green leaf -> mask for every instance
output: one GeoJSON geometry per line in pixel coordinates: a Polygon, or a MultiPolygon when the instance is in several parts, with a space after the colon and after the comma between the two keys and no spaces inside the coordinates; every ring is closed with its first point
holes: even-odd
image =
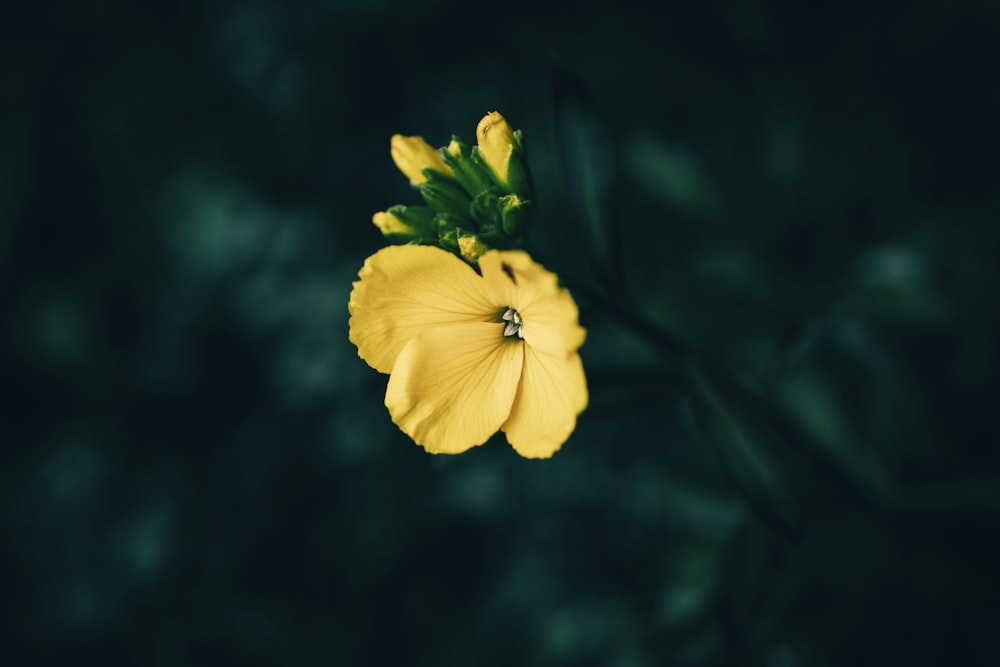
{"type": "Polygon", "coordinates": [[[650,194],[672,206],[710,218],[717,218],[720,196],[694,157],[678,147],[671,146],[654,136],[645,134],[635,137],[628,145],[625,160],[629,176],[646,188],[650,194]]]}
{"type": "Polygon", "coordinates": [[[615,171],[615,161],[611,137],[597,114],[593,100],[580,81],[569,71],[554,69],[552,78],[556,135],[567,194],[576,219],[581,222],[589,239],[593,255],[604,268],[609,269],[616,275],[620,274],[619,243],[610,220],[609,206],[615,171]]]}
{"type": "Polygon", "coordinates": [[[715,446],[727,470],[750,507],[763,523],[791,541],[798,541],[804,528],[804,518],[785,464],[779,457],[780,447],[776,445],[784,437],[773,421],[773,411],[760,397],[738,382],[725,380],[717,373],[712,374],[695,361],[688,365],[693,391],[694,416],[703,437],[715,446]]]}

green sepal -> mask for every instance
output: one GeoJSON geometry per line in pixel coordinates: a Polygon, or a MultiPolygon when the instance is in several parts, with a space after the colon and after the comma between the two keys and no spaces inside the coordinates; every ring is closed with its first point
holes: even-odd
{"type": "Polygon", "coordinates": [[[494,186],[494,179],[491,171],[481,159],[478,164],[473,161],[471,155],[473,150],[456,136],[453,136],[450,145],[439,150],[446,165],[451,168],[456,178],[470,195],[474,197],[494,186]]]}
{"type": "Polygon", "coordinates": [[[374,214],[373,222],[380,230],[385,238],[395,243],[417,243],[421,244],[436,243],[437,237],[437,226],[435,220],[435,214],[429,207],[417,206],[395,205],[385,211],[374,214]]]}
{"type": "Polygon", "coordinates": [[[495,185],[492,189],[479,193],[473,200],[470,209],[472,215],[479,225],[480,228],[487,223],[499,223],[501,219],[499,203],[500,198],[495,191],[495,185]]]}
{"type": "Polygon", "coordinates": [[[510,237],[503,233],[499,224],[487,223],[481,227],[477,235],[478,241],[492,249],[507,250],[521,247],[521,239],[510,237]]]}
{"type": "Polygon", "coordinates": [[[437,213],[434,219],[435,232],[438,238],[443,238],[455,232],[455,230],[468,226],[469,221],[467,217],[457,216],[447,213],[437,213]]]}
{"type": "Polygon", "coordinates": [[[516,130],[514,134],[515,141],[508,161],[506,174],[496,174],[483,156],[478,146],[470,147],[470,162],[490,176],[491,184],[505,194],[516,194],[526,199],[530,198],[532,194],[532,184],[523,149],[521,130],[516,130]]]}
{"type": "Polygon", "coordinates": [[[429,207],[440,213],[446,213],[468,219],[471,201],[468,194],[458,182],[450,177],[426,168],[422,173],[427,177],[428,181],[417,186],[423,198],[429,207]]]}
{"type": "Polygon", "coordinates": [[[515,145],[508,165],[507,182],[507,188],[510,193],[519,195],[522,199],[530,199],[533,194],[533,186],[526,158],[526,153],[524,149],[523,135],[521,130],[517,130],[513,133],[515,140],[515,145]]]}
{"type": "Polygon", "coordinates": [[[531,202],[515,194],[499,197],[497,205],[500,215],[503,232],[509,237],[517,239],[521,238],[531,210],[531,202]]]}
{"type": "Polygon", "coordinates": [[[494,189],[504,193],[508,193],[507,185],[502,181],[500,176],[495,173],[483,156],[478,146],[473,146],[470,150],[470,162],[489,176],[489,189],[494,189]]]}
{"type": "Polygon", "coordinates": [[[459,243],[459,237],[467,235],[467,232],[460,227],[451,227],[446,229],[440,234],[438,244],[444,249],[461,257],[461,253],[459,243]]]}

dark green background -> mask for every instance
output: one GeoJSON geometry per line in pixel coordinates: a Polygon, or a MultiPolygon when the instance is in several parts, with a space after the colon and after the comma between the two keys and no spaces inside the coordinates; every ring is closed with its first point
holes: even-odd
{"type": "Polygon", "coordinates": [[[999,13],[994,3],[839,3],[826,9],[792,2],[647,3],[485,4],[258,0],[254,2],[107,2],[27,4],[0,20],[0,378],[0,592],[3,664],[256,665],[766,665],[1000,665],[997,361],[1000,228],[997,223],[999,13]],[[523,461],[499,438],[458,457],[431,457],[397,431],[382,405],[385,378],[365,366],[347,339],[347,297],[363,259],[383,244],[370,214],[418,198],[388,158],[391,133],[420,134],[440,146],[455,132],[471,141],[480,116],[496,108],[525,133],[539,196],[528,247],[576,293],[589,336],[583,351],[592,403],[563,449],[550,461],[523,461]],[[699,389],[685,374],[693,358],[705,372],[699,389]]]}

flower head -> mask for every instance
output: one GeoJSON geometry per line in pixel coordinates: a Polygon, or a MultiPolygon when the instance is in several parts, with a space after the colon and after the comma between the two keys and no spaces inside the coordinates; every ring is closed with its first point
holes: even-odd
{"type": "Polygon", "coordinates": [[[490,111],[477,126],[478,145],[470,147],[455,135],[447,146],[436,150],[420,136],[393,135],[390,144],[392,158],[399,169],[419,192],[425,206],[394,206],[374,214],[373,223],[390,242],[437,246],[459,255],[474,265],[478,255],[489,249],[508,249],[520,247],[532,207],[530,199],[532,187],[520,130],[514,131],[500,113],[490,111]]]}
{"type": "Polygon", "coordinates": [[[390,376],[384,401],[394,422],[430,453],[459,453],[484,442],[499,429],[518,453],[529,458],[549,458],[569,436],[588,400],[586,382],[578,350],[585,337],[572,296],[558,285],[557,277],[536,263],[523,251],[487,251],[479,257],[480,274],[454,255],[437,247],[409,245],[384,248],[367,259],[350,296],[350,340],[356,345],[360,356],[375,369],[390,376]]]}

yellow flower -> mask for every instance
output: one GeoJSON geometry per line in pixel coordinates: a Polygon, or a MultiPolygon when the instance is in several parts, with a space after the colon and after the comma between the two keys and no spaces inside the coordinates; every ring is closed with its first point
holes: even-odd
{"type": "Polygon", "coordinates": [[[384,401],[395,424],[430,453],[459,453],[483,443],[501,429],[514,449],[525,458],[550,457],[570,435],[589,398],[579,350],[586,332],[578,323],[578,309],[568,292],[558,286],[557,277],[537,264],[523,251],[488,251],[478,259],[482,275],[452,254],[434,246],[388,246],[367,259],[350,296],[350,337],[364,361],[380,372],[390,374],[384,401]]]}
{"type": "Polygon", "coordinates": [[[477,127],[477,139],[479,152],[502,184],[506,187],[509,183],[509,168],[512,156],[518,143],[511,127],[500,113],[495,111],[487,114],[480,122],[477,127]]]}
{"type": "Polygon", "coordinates": [[[430,169],[449,176],[454,176],[451,168],[446,165],[438,152],[421,137],[396,134],[392,136],[390,145],[392,158],[401,172],[409,178],[412,185],[419,185],[428,181],[427,177],[422,172],[423,168],[430,169]]]}

